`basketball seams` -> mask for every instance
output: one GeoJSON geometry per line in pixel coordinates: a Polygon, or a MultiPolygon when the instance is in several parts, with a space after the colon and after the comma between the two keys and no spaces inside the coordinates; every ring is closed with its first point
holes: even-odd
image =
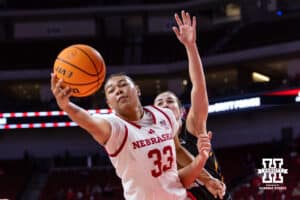
{"type": "MultiPolygon", "coordinates": [[[[101,76],[103,72],[103,70],[105,70],[103,66],[101,65],[99,72],[98,73],[97,66],[94,61],[92,57],[84,50],[84,47],[82,48],[78,46],[75,46],[73,47],[79,50],[87,56],[93,65],[94,68],[97,74],[97,80],[100,85],[101,85],[104,79],[104,78],[102,77],[102,75],[100,80],[100,74],[101,76]]],[[[100,56],[104,63],[103,57],[102,59],[101,55],[100,54],[100,56]]],[[[94,50],[92,49],[91,49],[92,51],[94,50]]]]}
{"type": "Polygon", "coordinates": [[[98,80],[90,81],[92,82],[82,83],[77,83],[69,82],[64,80],[64,83],[70,85],[75,85],[73,86],[77,85],[75,86],[81,86],[93,84],[98,82],[98,80]]]}
{"type": "MultiPolygon", "coordinates": [[[[96,64],[95,65],[94,61],[89,54],[90,53],[88,53],[83,49],[77,46],[75,46],[73,47],[79,50],[86,55],[91,62],[97,74],[97,80],[99,80],[99,72],[98,72],[96,64]]],[[[100,70],[102,71],[102,65],[100,70]]]]}
{"type": "Polygon", "coordinates": [[[71,66],[72,67],[77,68],[75,69],[79,70],[84,73],[90,76],[98,76],[98,74],[92,74],[82,69],[76,65],[69,62],[59,57],[56,58],[56,59],[62,62],[71,66]]]}
{"type": "Polygon", "coordinates": [[[80,93],[81,96],[89,95],[93,93],[92,92],[95,88],[99,88],[99,85],[98,84],[88,89],[86,92],[80,93]]]}

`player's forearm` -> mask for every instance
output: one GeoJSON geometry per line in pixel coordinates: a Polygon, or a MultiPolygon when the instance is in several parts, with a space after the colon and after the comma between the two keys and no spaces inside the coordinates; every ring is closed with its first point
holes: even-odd
{"type": "Polygon", "coordinates": [[[185,188],[187,188],[198,178],[199,174],[199,173],[204,167],[206,160],[204,159],[199,155],[197,156],[196,156],[192,163],[191,163],[185,167],[179,170],[179,175],[181,182],[185,188]]]}
{"type": "Polygon", "coordinates": [[[176,155],[177,163],[180,169],[186,166],[191,163],[194,159],[194,156],[185,149],[184,147],[180,146],[180,147],[176,149],[176,155]]]}
{"type": "Polygon", "coordinates": [[[186,46],[187,56],[188,56],[189,72],[190,78],[193,85],[193,86],[198,87],[200,88],[198,89],[204,88],[206,91],[206,87],[204,74],[202,62],[200,56],[197,45],[198,44],[194,43],[193,44],[186,46]]]}
{"type": "MultiPolygon", "coordinates": [[[[176,150],[177,162],[179,169],[180,169],[186,166],[191,163],[195,159],[193,155],[187,151],[184,147],[181,146],[181,147],[176,150]]],[[[198,174],[198,175],[197,179],[202,183],[205,185],[207,182],[213,178],[205,168],[203,168],[198,174]]]]}
{"type": "Polygon", "coordinates": [[[75,122],[81,127],[88,130],[91,125],[91,116],[87,111],[82,108],[71,102],[69,102],[64,108],[63,110],[67,113],[71,120],[75,122]]]}
{"type": "Polygon", "coordinates": [[[192,83],[192,89],[191,100],[197,100],[197,102],[202,102],[198,105],[202,105],[203,108],[207,108],[208,111],[208,100],[207,93],[206,84],[203,67],[201,59],[199,53],[198,48],[196,42],[192,44],[186,47],[186,48],[189,64],[189,73],[190,79],[192,83]]]}
{"type": "Polygon", "coordinates": [[[206,134],[206,124],[208,113],[208,104],[209,106],[206,88],[205,78],[202,64],[201,60],[196,43],[194,43],[185,47],[187,52],[189,63],[189,75],[192,83],[191,98],[191,107],[187,119],[187,128],[193,135],[197,136],[201,134],[201,133],[206,134]]]}
{"type": "Polygon", "coordinates": [[[209,172],[204,168],[200,171],[199,177],[198,175],[198,180],[205,185],[209,180],[213,179],[213,178],[209,172]]]}

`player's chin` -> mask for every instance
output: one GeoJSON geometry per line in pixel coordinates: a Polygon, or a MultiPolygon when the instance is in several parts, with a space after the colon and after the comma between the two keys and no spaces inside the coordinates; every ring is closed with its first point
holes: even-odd
{"type": "Polygon", "coordinates": [[[119,103],[118,101],[118,106],[120,110],[125,110],[125,111],[129,108],[133,106],[132,103],[131,105],[129,101],[120,101],[119,103]]]}

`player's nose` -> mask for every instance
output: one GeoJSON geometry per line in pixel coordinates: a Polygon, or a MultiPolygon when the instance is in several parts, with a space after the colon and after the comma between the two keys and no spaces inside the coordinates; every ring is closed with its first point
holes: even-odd
{"type": "Polygon", "coordinates": [[[169,108],[169,106],[167,102],[163,101],[162,104],[161,108],[162,107],[165,108],[169,108]]]}
{"type": "Polygon", "coordinates": [[[116,87],[116,95],[119,95],[124,93],[125,92],[121,89],[123,88],[116,87]]]}

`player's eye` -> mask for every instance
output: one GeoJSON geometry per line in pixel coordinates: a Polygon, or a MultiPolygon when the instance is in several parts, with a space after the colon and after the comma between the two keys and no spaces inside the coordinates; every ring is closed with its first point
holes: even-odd
{"type": "Polygon", "coordinates": [[[162,106],[163,104],[163,102],[161,101],[159,101],[157,102],[156,103],[157,106],[162,106]]]}
{"type": "Polygon", "coordinates": [[[126,82],[122,82],[122,84],[121,82],[119,86],[121,87],[124,87],[128,85],[126,82]]]}
{"type": "Polygon", "coordinates": [[[169,99],[171,100],[167,100],[167,103],[170,104],[174,103],[176,101],[169,99]]]}
{"type": "Polygon", "coordinates": [[[109,94],[113,93],[114,89],[115,88],[111,88],[107,90],[108,95],[109,94]]]}

